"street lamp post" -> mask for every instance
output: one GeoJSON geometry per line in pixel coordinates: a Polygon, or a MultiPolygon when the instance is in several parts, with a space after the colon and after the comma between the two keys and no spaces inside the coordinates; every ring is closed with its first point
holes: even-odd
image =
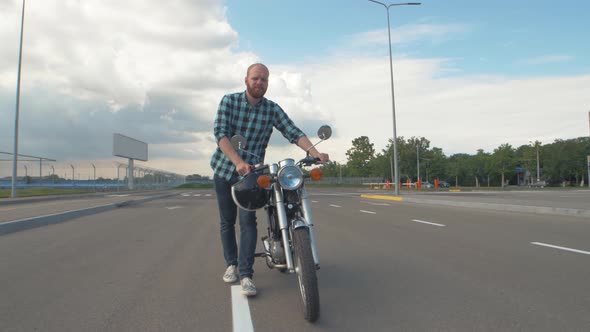
{"type": "Polygon", "coordinates": [[[75,170],[74,166],[70,164],[70,165],[72,169],[72,187],[76,186],[75,185],[75,170]]]}
{"type": "Polygon", "coordinates": [[[419,147],[417,144],[416,148],[417,154],[417,183],[420,183],[420,170],[419,153],[419,147]]]}
{"type": "Polygon", "coordinates": [[[96,192],[96,168],[94,164],[95,163],[91,163],[91,164],[93,168],[93,183],[94,189],[96,192]]]}
{"type": "Polygon", "coordinates": [[[55,183],[55,179],[54,175],[55,173],[54,166],[51,166],[52,170],[52,177],[51,175],[52,179],[52,183],[55,183]]]}
{"type": "Polygon", "coordinates": [[[367,0],[381,5],[386,9],[387,14],[388,32],[389,48],[390,68],[391,88],[392,104],[393,126],[393,137],[394,159],[393,157],[394,165],[394,169],[395,195],[399,195],[399,175],[398,164],[397,141],[396,125],[395,108],[394,89],[393,70],[392,53],[391,40],[390,23],[389,12],[389,8],[393,6],[410,5],[421,5],[421,3],[401,3],[391,4],[387,5],[378,1],[372,0],[367,0]]]}
{"type": "Polygon", "coordinates": [[[17,178],[18,147],[18,135],[19,121],[20,99],[20,89],[21,75],[22,53],[23,36],[24,26],[25,0],[23,0],[22,13],[21,20],[20,43],[19,47],[18,68],[17,80],[16,103],[15,119],[14,140],[13,166],[12,173],[11,198],[16,198],[17,194],[16,184],[17,178]]]}

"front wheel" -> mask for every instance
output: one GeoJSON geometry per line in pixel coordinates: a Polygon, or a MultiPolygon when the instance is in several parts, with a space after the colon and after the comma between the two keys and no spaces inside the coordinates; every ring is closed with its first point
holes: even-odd
{"type": "Polygon", "coordinates": [[[316,273],[316,269],[312,254],[310,238],[309,232],[307,228],[298,228],[293,231],[293,249],[295,268],[297,274],[302,300],[305,320],[312,322],[316,321],[319,316],[320,303],[319,300],[319,292],[316,273]]]}

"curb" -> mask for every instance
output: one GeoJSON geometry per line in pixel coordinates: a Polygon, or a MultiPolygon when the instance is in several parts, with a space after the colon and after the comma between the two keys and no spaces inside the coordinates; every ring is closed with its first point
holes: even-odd
{"type": "Polygon", "coordinates": [[[180,194],[176,192],[133,200],[131,200],[110,204],[94,207],[74,210],[53,214],[16,220],[0,223],[0,236],[7,234],[30,229],[59,223],[77,218],[112,210],[117,208],[139,204],[158,199],[174,196],[180,194]]]}
{"type": "MultiPolygon", "coordinates": [[[[409,197],[404,197],[403,201],[413,203],[418,203],[447,206],[458,207],[482,209],[512,212],[519,212],[537,214],[555,215],[579,217],[590,218],[590,210],[585,209],[565,208],[554,207],[532,206],[506,204],[471,202],[461,202],[437,200],[420,199],[409,197]]],[[[371,195],[360,194],[361,197],[366,198],[395,201],[402,201],[402,197],[397,196],[371,195]]]]}
{"type": "Polygon", "coordinates": [[[42,196],[24,197],[20,197],[15,199],[9,198],[4,198],[0,199],[0,206],[4,205],[8,205],[30,203],[38,202],[59,200],[70,199],[75,199],[91,197],[95,196],[100,197],[107,195],[126,194],[132,195],[133,194],[148,194],[154,192],[170,191],[168,190],[147,190],[145,191],[136,191],[114,192],[97,192],[77,194],[66,194],[60,195],[42,196]]]}

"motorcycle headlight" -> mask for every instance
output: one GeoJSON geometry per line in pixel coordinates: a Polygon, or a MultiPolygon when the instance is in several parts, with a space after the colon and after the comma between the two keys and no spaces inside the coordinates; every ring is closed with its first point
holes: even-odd
{"type": "Polygon", "coordinates": [[[294,190],[299,188],[303,183],[303,174],[299,168],[295,166],[285,166],[279,170],[278,175],[278,181],[281,187],[286,190],[294,190]]]}

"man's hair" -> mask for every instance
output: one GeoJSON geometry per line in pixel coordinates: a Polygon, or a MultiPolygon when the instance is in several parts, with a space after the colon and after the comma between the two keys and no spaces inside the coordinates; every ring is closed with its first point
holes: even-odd
{"type": "Polygon", "coordinates": [[[247,76],[248,76],[251,69],[256,66],[262,66],[269,74],[269,70],[264,64],[260,63],[255,63],[251,65],[250,65],[247,70],[247,76]]]}

